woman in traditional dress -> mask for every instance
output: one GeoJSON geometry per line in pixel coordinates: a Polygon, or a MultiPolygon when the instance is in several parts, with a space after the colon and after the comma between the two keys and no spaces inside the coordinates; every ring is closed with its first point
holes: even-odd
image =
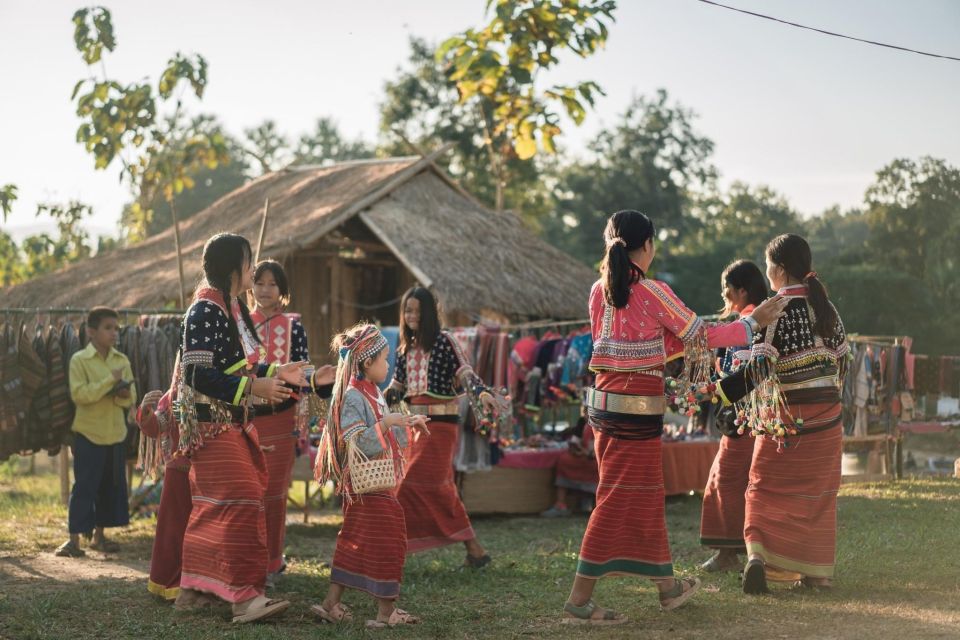
{"type": "Polygon", "coordinates": [[[834,572],[836,532],[836,499],[841,477],[842,433],[840,390],[849,353],[842,321],[812,266],[811,248],[801,236],[786,234],[774,238],[766,248],[767,278],[788,304],[784,315],[755,337],[749,361],[735,373],[719,382],[717,390],[724,404],[739,403],[738,429],[757,435],[746,494],[744,535],[748,557],[743,583],[744,593],[755,594],[767,591],[767,578],[815,587],[830,587],[834,572]]]}
{"type": "Polygon", "coordinates": [[[710,328],[674,294],[665,283],[645,277],[655,256],[654,225],[645,214],[628,210],[611,215],[604,233],[606,252],[601,268],[601,277],[590,293],[589,306],[594,347],[590,367],[596,374],[595,388],[587,390],[586,399],[589,426],[594,428],[600,477],[595,504],[583,539],[575,581],[564,609],[563,622],[575,624],[617,624],[627,621],[624,616],[594,604],[591,598],[598,578],[613,575],[630,575],[652,579],[658,588],[661,609],[670,610],[682,605],[700,586],[699,579],[675,579],[666,531],[661,441],[666,400],[663,374],[667,353],[685,356],[685,380],[707,380],[713,367],[710,348],[751,343],[753,334],[778,314],[783,303],[776,297],[758,307],[750,317],[710,328]]]}
{"type": "Polygon", "coordinates": [[[234,622],[246,623],[272,616],[289,607],[287,600],[272,600],[263,596],[267,570],[267,541],[263,502],[267,477],[265,460],[253,421],[252,395],[274,403],[283,403],[293,392],[285,383],[300,387],[306,386],[303,370],[305,363],[268,364],[262,360],[260,346],[247,307],[238,296],[252,287],[253,271],[249,241],[234,234],[217,234],[206,243],[203,253],[204,282],[199,286],[185,318],[177,406],[180,425],[180,450],[191,458],[190,478],[192,509],[184,537],[182,573],[178,603],[188,606],[198,592],[212,594],[232,604],[234,622]]]}
{"type": "MultiPolygon", "coordinates": [[[[701,545],[718,550],[701,568],[709,572],[734,570],[742,567],[737,555],[745,551],[743,532],[745,497],[754,444],[754,439],[748,436],[741,436],[733,425],[734,411],[728,408],[719,410],[718,426],[722,434],[720,447],[711,469],[704,495],[702,507],[700,539],[701,545]]],[[[741,317],[749,315],[767,296],[767,286],[760,268],[750,260],[737,260],[726,267],[721,275],[722,294],[725,304],[723,316],[735,314],[741,317]]],[[[749,360],[749,344],[721,350],[717,362],[718,374],[722,377],[729,375],[744,362],[749,360]]]]}
{"type": "Polygon", "coordinates": [[[413,287],[404,294],[401,301],[400,339],[394,376],[387,396],[392,402],[404,397],[413,414],[429,416],[431,420],[431,437],[414,439],[408,458],[406,474],[398,498],[404,509],[407,529],[407,552],[414,553],[460,542],[466,546],[466,566],[481,569],[492,560],[477,540],[454,481],[454,463],[460,429],[459,422],[460,398],[466,393],[487,412],[494,411],[497,403],[493,394],[488,390],[469,364],[455,339],[442,329],[437,303],[431,291],[421,287],[413,287]]]}

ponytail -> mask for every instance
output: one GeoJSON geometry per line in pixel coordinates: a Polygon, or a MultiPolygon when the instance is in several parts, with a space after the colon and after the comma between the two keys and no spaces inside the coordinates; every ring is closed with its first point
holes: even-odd
{"type": "Polygon", "coordinates": [[[782,267],[789,276],[804,283],[808,290],[808,301],[815,315],[813,327],[814,332],[824,339],[834,338],[839,320],[836,310],[829,300],[826,289],[816,272],[812,270],[812,255],[808,243],[800,236],[793,234],[783,234],[771,240],[767,247],[766,254],[770,261],[782,267]]]}
{"type": "Polygon", "coordinates": [[[605,301],[616,308],[624,308],[628,302],[630,286],[646,277],[644,272],[630,260],[629,253],[643,247],[647,241],[652,239],[654,234],[654,226],[651,220],[643,213],[631,210],[623,210],[612,215],[608,220],[604,233],[606,252],[601,265],[601,277],[603,284],[605,301]]]}
{"type": "Polygon", "coordinates": [[[808,289],[808,300],[815,314],[814,332],[825,339],[834,337],[838,323],[838,316],[835,308],[829,300],[826,288],[815,273],[804,279],[808,289]]]}

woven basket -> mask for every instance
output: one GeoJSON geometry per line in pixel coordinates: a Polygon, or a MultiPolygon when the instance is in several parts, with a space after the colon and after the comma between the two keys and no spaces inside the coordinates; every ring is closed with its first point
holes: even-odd
{"type": "Polygon", "coordinates": [[[393,489],[397,483],[394,462],[388,449],[386,456],[382,458],[369,459],[351,439],[348,445],[348,462],[350,470],[350,484],[354,493],[363,494],[393,489]]]}

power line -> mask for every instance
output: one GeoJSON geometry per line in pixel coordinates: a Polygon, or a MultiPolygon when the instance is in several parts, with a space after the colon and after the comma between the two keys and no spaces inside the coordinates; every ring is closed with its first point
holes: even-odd
{"type": "Polygon", "coordinates": [[[697,0],[703,3],[745,14],[765,19],[795,27],[812,31],[827,35],[869,44],[931,57],[955,61],[960,61],[960,57],[951,56],[921,51],[900,46],[855,37],[800,24],[781,19],[771,16],[750,11],[730,6],[711,0],[697,0]]]}

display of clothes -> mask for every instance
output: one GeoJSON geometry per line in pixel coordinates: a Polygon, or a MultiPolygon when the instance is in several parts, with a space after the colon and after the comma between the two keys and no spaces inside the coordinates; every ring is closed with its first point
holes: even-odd
{"type": "MultiPolygon", "coordinates": [[[[0,462],[15,454],[27,455],[44,450],[55,456],[62,445],[69,442],[74,410],[69,391],[69,365],[71,357],[86,345],[86,333],[83,329],[82,313],[78,311],[56,320],[56,325],[28,322],[14,318],[0,324],[0,462]]],[[[121,328],[116,347],[130,360],[137,388],[141,394],[154,389],[164,390],[169,384],[177,351],[180,343],[181,321],[179,316],[140,316],[138,324],[127,325],[121,328]]],[[[133,458],[136,454],[137,441],[134,434],[128,443],[128,454],[133,458]]]]}
{"type": "Polygon", "coordinates": [[[66,322],[59,327],[36,325],[32,330],[27,323],[7,321],[0,328],[0,437],[0,460],[4,460],[15,454],[28,455],[45,449],[51,456],[57,453],[70,430],[74,409],[69,395],[68,374],[70,357],[83,346],[73,325],[66,322]]]}

